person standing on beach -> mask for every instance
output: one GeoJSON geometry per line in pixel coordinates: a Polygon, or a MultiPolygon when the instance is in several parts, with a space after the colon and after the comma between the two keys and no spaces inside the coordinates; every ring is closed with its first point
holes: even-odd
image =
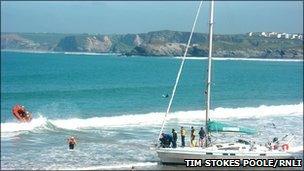
{"type": "Polygon", "coordinates": [[[72,136],[68,138],[69,149],[72,149],[70,150],[74,149],[74,147],[76,143],[76,139],[72,136]]]}
{"type": "Polygon", "coordinates": [[[185,141],[186,131],[183,126],[182,128],[181,126],[180,134],[181,132],[181,139],[182,147],[185,147],[185,141]]]}
{"type": "Polygon", "coordinates": [[[173,140],[172,143],[172,148],[176,148],[177,146],[177,131],[176,133],[175,129],[172,129],[173,140]]]}

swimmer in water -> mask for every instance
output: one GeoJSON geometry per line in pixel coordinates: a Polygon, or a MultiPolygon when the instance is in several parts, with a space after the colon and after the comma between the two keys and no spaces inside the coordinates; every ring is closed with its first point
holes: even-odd
{"type": "Polygon", "coordinates": [[[167,94],[163,94],[162,97],[164,98],[168,98],[170,96],[167,94]]]}

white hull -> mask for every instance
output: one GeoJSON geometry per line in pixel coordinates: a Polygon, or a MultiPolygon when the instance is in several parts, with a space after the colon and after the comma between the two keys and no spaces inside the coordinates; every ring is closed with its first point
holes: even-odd
{"type": "Polygon", "coordinates": [[[266,148],[261,147],[257,149],[250,151],[249,148],[251,146],[241,144],[240,149],[238,150],[220,150],[214,146],[206,148],[198,147],[187,147],[181,148],[183,147],[173,148],[160,148],[156,150],[159,157],[162,163],[171,164],[185,164],[185,159],[203,159],[201,160],[210,159],[265,159],[285,159],[294,158],[293,154],[284,151],[274,150],[269,150],[266,148]]]}

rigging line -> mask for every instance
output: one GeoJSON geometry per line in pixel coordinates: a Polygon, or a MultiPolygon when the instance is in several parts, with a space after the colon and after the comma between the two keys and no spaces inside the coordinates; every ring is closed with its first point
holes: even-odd
{"type": "Polygon", "coordinates": [[[167,110],[163,120],[161,129],[159,133],[159,135],[157,141],[161,136],[166,120],[167,116],[170,111],[172,103],[172,102],[174,98],[178,83],[179,83],[180,76],[182,71],[185,60],[190,44],[192,37],[196,24],[199,14],[203,1],[200,1],[200,2],[196,15],[192,28],[185,51],[183,55],[182,60],[177,76],[174,87],[172,91],[172,93],[167,110]]]}

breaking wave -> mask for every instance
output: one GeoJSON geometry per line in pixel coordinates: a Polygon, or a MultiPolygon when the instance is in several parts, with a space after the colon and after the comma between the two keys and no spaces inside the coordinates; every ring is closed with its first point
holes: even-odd
{"type": "MultiPolygon", "coordinates": [[[[31,131],[37,129],[63,129],[74,130],[94,128],[104,128],[127,127],[140,127],[144,125],[147,126],[159,126],[164,118],[164,113],[158,112],[160,113],[135,114],[131,115],[127,115],[104,117],[96,117],[84,119],[77,118],[61,119],[48,119],[42,116],[38,118],[34,118],[31,123],[16,123],[18,122],[1,123],[1,137],[5,136],[5,133],[14,133],[24,131],[31,131]]],[[[275,116],[273,117],[282,116],[299,116],[303,115],[303,102],[298,104],[290,105],[267,106],[263,105],[258,107],[227,108],[217,108],[211,111],[211,115],[212,119],[240,119],[257,118],[275,116]]],[[[168,114],[167,119],[169,121],[183,122],[200,121],[205,119],[204,115],[204,111],[200,110],[201,111],[180,111],[168,114]]]]}
{"type": "Polygon", "coordinates": [[[87,52],[63,52],[64,54],[69,55],[94,55],[92,56],[99,55],[119,55],[119,53],[101,53],[87,52]]]}
{"type": "Polygon", "coordinates": [[[44,51],[30,50],[13,50],[5,49],[0,51],[7,52],[13,52],[22,53],[26,53],[41,54],[57,54],[62,52],[48,51],[44,51]]]}
{"type": "MultiPolygon", "coordinates": [[[[303,62],[303,60],[301,59],[273,59],[257,58],[234,58],[218,57],[212,57],[213,60],[217,60],[221,61],[228,60],[241,61],[239,60],[248,61],[264,61],[281,62],[303,62]]],[[[191,60],[206,60],[209,58],[205,57],[186,57],[186,59],[191,60]]],[[[174,58],[181,59],[182,59],[182,57],[176,57],[174,58]]]]}
{"type": "MultiPolygon", "coordinates": [[[[126,170],[130,170],[137,169],[143,167],[143,168],[146,167],[156,166],[157,164],[157,162],[140,162],[142,163],[125,164],[114,165],[102,166],[95,166],[80,168],[74,168],[70,170],[111,170],[115,169],[114,170],[118,169],[119,170],[121,169],[126,170]]],[[[69,170],[71,169],[69,168],[68,168],[69,170]]],[[[65,170],[64,168],[63,170],[65,170]]]]}

